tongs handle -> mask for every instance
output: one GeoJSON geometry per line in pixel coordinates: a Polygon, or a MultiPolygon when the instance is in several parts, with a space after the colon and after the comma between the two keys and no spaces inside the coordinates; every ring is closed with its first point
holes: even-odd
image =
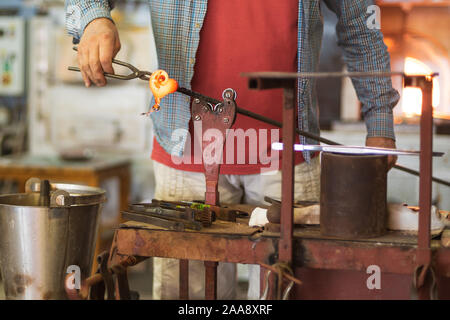
{"type": "MultiPolygon", "coordinates": [[[[118,75],[104,72],[103,75],[106,77],[121,80],[131,80],[137,78],[148,81],[151,75],[151,72],[138,70],[137,68],[130,64],[119,60],[113,59],[112,58],[112,63],[120,65],[126,67],[132,71],[133,72],[128,75],[118,75]]],[[[69,66],[67,70],[80,72],[81,71],[79,67],[77,67],[69,66]]],[[[73,47],[73,50],[78,51],[77,47],[73,47]]]]}
{"type": "MultiPolygon", "coordinates": [[[[105,77],[117,79],[122,80],[129,80],[137,78],[135,76],[131,77],[127,76],[113,74],[104,72],[103,74],[105,77]]],[[[73,71],[81,72],[79,71],[81,71],[79,67],[68,66],[68,70],[73,71]]]]}

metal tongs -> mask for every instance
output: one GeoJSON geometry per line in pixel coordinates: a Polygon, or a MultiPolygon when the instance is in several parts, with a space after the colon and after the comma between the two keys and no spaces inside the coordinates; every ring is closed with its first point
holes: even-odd
{"type": "MultiPolygon", "coordinates": [[[[152,73],[148,71],[142,71],[130,64],[119,60],[113,59],[112,58],[112,63],[120,65],[126,67],[132,71],[133,72],[127,75],[119,75],[108,73],[103,73],[105,77],[122,80],[130,80],[138,78],[142,80],[149,81],[150,77],[152,73]]],[[[77,67],[69,66],[67,70],[80,72],[81,71],[79,67],[77,67]]],[[[77,47],[73,47],[73,50],[78,51],[77,47]]]]}

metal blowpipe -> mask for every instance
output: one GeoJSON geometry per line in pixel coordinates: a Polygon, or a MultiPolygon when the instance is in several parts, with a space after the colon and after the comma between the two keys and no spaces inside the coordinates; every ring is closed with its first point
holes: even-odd
{"type": "MultiPolygon", "coordinates": [[[[294,151],[318,151],[336,153],[346,154],[369,155],[391,155],[414,156],[420,156],[420,151],[412,150],[404,150],[384,148],[371,147],[351,146],[342,146],[344,145],[336,146],[314,145],[310,145],[294,144],[294,151]]],[[[272,149],[277,150],[283,150],[283,143],[276,142],[272,144],[272,149]]],[[[433,152],[433,157],[441,157],[445,154],[442,152],[433,152]]]]}

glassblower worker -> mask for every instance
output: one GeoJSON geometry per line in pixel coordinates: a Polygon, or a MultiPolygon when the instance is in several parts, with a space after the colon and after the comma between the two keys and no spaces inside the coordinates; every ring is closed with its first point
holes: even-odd
{"type": "MultiPolygon", "coordinates": [[[[237,103],[244,108],[281,122],[282,116],[282,90],[248,91],[246,78],[239,77],[243,71],[317,72],[323,27],[320,8],[324,4],[338,16],[336,29],[339,43],[349,71],[372,72],[390,72],[390,59],[380,30],[368,27],[368,7],[374,3],[368,0],[285,0],[281,1],[261,0],[148,0],[160,69],[164,70],[182,86],[215,98],[220,98],[224,89],[233,88],[238,94],[237,103]]],[[[152,153],[156,183],[155,198],[174,201],[204,199],[205,187],[201,153],[194,152],[195,139],[201,139],[190,118],[190,98],[178,92],[164,98],[159,111],[151,113],[155,138],[152,153]]],[[[220,203],[242,203],[261,205],[265,195],[281,199],[281,154],[270,150],[271,142],[278,141],[282,134],[275,127],[238,114],[225,148],[219,183],[220,203]],[[234,142],[229,148],[228,141],[234,142]]],[[[103,72],[113,73],[112,60],[120,49],[119,34],[110,14],[113,2],[105,0],[66,0],[67,29],[78,44],[78,60],[86,88],[91,85],[104,86],[106,82],[103,72]]],[[[367,129],[366,146],[395,148],[392,108],[398,103],[399,95],[392,87],[390,78],[353,78],[353,83],[362,106],[362,111],[367,129]]],[[[295,153],[295,200],[318,201],[320,168],[317,154],[295,153]]],[[[298,128],[318,134],[318,107],[314,79],[299,79],[297,92],[298,128]]],[[[178,299],[178,260],[154,258],[153,299],[178,299]]],[[[234,299],[236,294],[236,265],[229,263],[220,263],[218,269],[218,298],[223,299],[234,299]]],[[[199,261],[189,261],[190,299],[204,299],[204,264],[199,261]]],[[[259,265],[249,265],[249,299],[259,298],[259,265]]],[[[297,137],[296,143],[318,144],[313,140],[297,137]]],[[[396,157],[389,157],[389,169],[395,164],[396,157]]]]}

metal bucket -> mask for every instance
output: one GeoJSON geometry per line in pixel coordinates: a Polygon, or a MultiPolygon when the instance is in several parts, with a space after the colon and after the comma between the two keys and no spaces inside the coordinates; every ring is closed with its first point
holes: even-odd
{"type": "Polygon", "coordinates": [[[321,235],[330,236],[348,239],[377,237],[382,235],[386,232],[387,224],[387,157],[370,155],[360,156],[326,153],[322,153],[321,164],[320,226],[321,235]]]}
{"type": "Polygon", "coordinates": [[[80,268],[82,279],[90,275],[97,236],[101,206],[106,199],[104,190],[86,186],[67,184],[51,184],[50,201],[49,206],[40,206],[39,180],[35,179],[27,182],[27,193],[0,196],[0,265],[6,299],[67,299],[64,288],[64,279],[69,266],[74,265],[80,268]]]}

